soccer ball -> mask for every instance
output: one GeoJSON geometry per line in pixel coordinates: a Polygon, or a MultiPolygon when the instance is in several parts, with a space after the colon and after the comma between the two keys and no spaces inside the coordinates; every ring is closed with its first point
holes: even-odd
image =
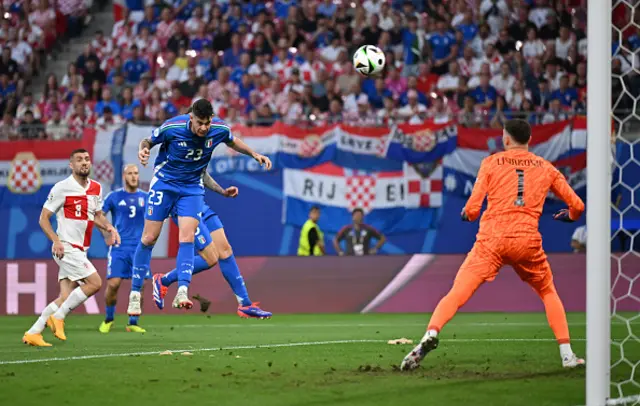
{"type": "Polygon", "coordinates": [[[363,45],[353,54],[353,64],[357,72],[364,76],[375,76],[383,70],[386,60],[384,53],[380,48],[372,45],[363,45]]]}

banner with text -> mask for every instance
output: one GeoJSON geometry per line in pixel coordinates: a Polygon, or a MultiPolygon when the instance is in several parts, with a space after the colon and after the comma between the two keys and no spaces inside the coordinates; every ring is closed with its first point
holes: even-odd
{"type": "Polygon", "coordinates": [[[405,163],[402,171],[371,172],[340,167],[331,163],[325,163],[309,169],[284,169],[284,223],[300,227],[307,220],[309,210],[313,205],[321,208],[320,228],[328,232],[335,232],[342,226],[351,222],[351,213],[356,207],[364,210],[368,224],[387,234],[407,232],[430,227],[434,220],[434,210],[442,206],[442,167],[437,163],[430,165],[413,166],[405,163]]]}

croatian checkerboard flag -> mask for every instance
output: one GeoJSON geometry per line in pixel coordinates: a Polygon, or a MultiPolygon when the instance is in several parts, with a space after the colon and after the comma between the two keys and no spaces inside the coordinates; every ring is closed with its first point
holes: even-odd
{"type": "Polygon", "coordinates": [[[417,166],[412,166],[405,163],[402,171],[375,172],[349,169],[330,163],[326,163],[307,169],[283,169],[285,200],[284,198],[283,223],[300,227],[307,219],[310,208],[318,205],[321,210],[320,226],[323,231],[335,234],[343,225],[351,223],[351,211],[359,207],[365,211],[365,222],[386,234],[409,232],[432,227],[436,217],[436,211],[442,204],[442,168],[439,162],[417,166]]]}

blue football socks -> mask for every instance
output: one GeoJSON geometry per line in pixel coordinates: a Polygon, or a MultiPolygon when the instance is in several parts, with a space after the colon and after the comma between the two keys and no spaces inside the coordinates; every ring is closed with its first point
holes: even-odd
{"type": "MultiPolygon", "coordinates": [[[[209,264],[199,255],[195,255],[194,260],[194,268],[192,274],[194,275],[204,271],[210,268],[209,264]]],[[[174,283],[178,281],[178,274],[177,269],[173,269],[173,270],[166,274],[161,278],[161,284],[166,287],[167,287],[174,283]]]]}
{"type": "Polygon", "coordinates": [[[140,292],[142,288],[145,276],[148,274],[149,270],[153,245],[148,246],[140,242],[137,247],[134,255],[132,280],[131,285],[131,291],[136,292],[140,292]]]}
{"type": "Polygon", "coordinates": [[[225,259],[220,259],[219,263],[221,271],[224,277],[234,293],[238,301],[241,306],[248,306],[252,303],[249,298],[247,290],[244,281],[237,264],[233,253],[231,256],[225,259]]]}
{"type": "Polygon", "coordinates": [[[194,267],[194,242],[180,242],[177,258],[178,282],[178,286],[181,287],[183,286],[188,287],[190,284],[194,267]]]}
{"type": "Polygon", "coordinates": [[[116,306],[114,305],[110,306],[106,306],[106,313],[105,322],[107,323],[113,321],[115,317],[115,312],[116,306]]]}

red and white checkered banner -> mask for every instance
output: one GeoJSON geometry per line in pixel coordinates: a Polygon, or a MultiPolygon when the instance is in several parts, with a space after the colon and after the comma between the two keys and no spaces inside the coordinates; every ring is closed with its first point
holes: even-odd
{"type": "MultiPolygon", "coordinates": [[[[95,130],[86,130],[84,137],[80,140],[58,141],[47,141],[39,140],[4,143],[0,149],[0,189],[6,189],[9,195],[3,194],[3,198],[10,199],[10,195],[34,195],[42,189],[48,190],[52,185],[70,175],[69,160],[70,153],[75,149],[84,148],[92,154],[94,149],[95,130]]],[[[31,203],[28,198],[22,198],[19,203],[22,205],[31,203]]],[[[35,201],[32,203],[41,205],[43,201],[35,201]]]]}
{"type": "Polygon", "coordinates": [[[385,233],[396,232],[404,232],[418,229],[427,225],[430,210],[442,206],[442,166],[436,161],[435,163],[413,166],[406,163],[402,171],[375,172],[360,170],[354,170],[327,163],[308,169],[283,169],[284,195],[284,222],[294,225],[300,225],[306,221],[309,209],[313,206],[321,207],[321,227],[328,232],[335,231],[348,222],[352,211],[356,209],[363,209],[367,222],[385,233]]]}

